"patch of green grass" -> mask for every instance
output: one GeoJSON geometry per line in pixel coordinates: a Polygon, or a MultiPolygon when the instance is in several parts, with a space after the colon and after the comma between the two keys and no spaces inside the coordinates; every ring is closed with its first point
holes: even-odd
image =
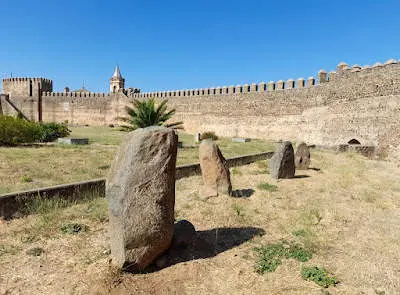
{"type": "Polygon", "coordinates": [[[233,168],[231,171],[232,174],[235,175],[240,175],[238,176],[242,175],[242,173],[238,168],[233,168]]]}
{"type": "Polygon", "coordinates": [[[68,127],[72,131],[69,137],[89,138],[90,144],[95,143],[105,145],[119,145],[123,140],[127,132],[121,131],[117,129],[113,128],[109,128],[104,126],[89,126],[85,127],[68,127]]]}
{"type": "Polygon", "coordinates": [[[329,272],[324,268],[320,268],[316,266],[310,267],[303,266],[301,270],[301,275],[304,280],[311,281],[315,282],[316,284],[325,288],[336,285],[339,282],[337,278],[329,274],[329,272]]]}
{"type": "Polygon", "coordinates": [[[308,234],[307,233],[304,229],[300,229],[300,230],[293,231],[292,234],[297,237],[304,237],[308,234]]]}
{"type": "Polygon", "coordinates": [[[25,183],[29,183],[34,181],[33,180],[32,177],[26,176],[22,176],[21,181],[21,182],[25,183]]]}
{"type": "Polygon", "coordinates": [[[256,263],[255,268],[258,273],[263,274],[266,272],[274,272],[277,268],[282,262],[282,257],[286,256],[285,255],[286,251],[282,243],[280,244],[271,244],[261,247],[252,249],[259,255],[258,260],[256,263]]]}
{"type": "Polygon", "coordinates": [[[84,224],[74,223],[69,223],[61,226],[61,231],[66,234],[77,234],[81,232],[84,232],[89,230],[88,226],[84,224]]]}
{"type": "Polygon", "coordinates": [[[257,186],[258,189],[266,191],[275,192],[277,191],[277,187],[278,186],[267,183],[262,183],[257,186]]]}
{"type": "Polygon", "coordinates": [[[26,214],[47,214],[53,211],[64,208],[71,204],[72,203],[68,201],[60,198],[50,198],[50,199],[39,196],[36,197],[28,199],[20,200],[20,203],[23,203],[24,206],[22,207],[21,211],[26,214]]]}
{"type": "Polygon", "coordinates": [[[266,272],[274,272],[277,268],[282,262],[282,259],[286,259],[293,258],[301,262],[305,262],[312,258],[312,254],[311,250],[307,249],[300,245],[295,243],[290,243],[283,241],[282,243],[270,244],[261,247],[257,247],[253,249],[258,255],[258,259],[255,265],[255,269],[258,273],[263,274],[266,272]]]}
{"type": "Polygon", "coordinates": [[[26,251],[26,254],[32,256],[40,256],[44,253],[44,249],[40,247],[33,247],[35,248],[31,248],[26,251]]]}
{"type": "Polygon", "coordinates": [[[305,262],[311,259],[312,258],[312,254],[311,250],[307,249],[306,249],[302,246],[298,244],[292,244],[288,250],[286,254],[286,258],[293,258],[301,262],[305,262]]]}

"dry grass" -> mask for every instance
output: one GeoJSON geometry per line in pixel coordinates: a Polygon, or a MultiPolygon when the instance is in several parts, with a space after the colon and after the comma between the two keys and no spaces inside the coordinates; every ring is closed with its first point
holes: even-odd
{"type": "Polygon", "coordinates": [[[109,265],[106,207],[104,200],[95,200],[64,209],[46,210],[40,214],[0,224],[0,261],[2,268],[0,275],[0,294],[88,294],[132,294],[384,294],[397,294],[400,287],[399,265],[400,215],[400,170],[394,165],[387,162],[370,161],[353,154],[335,154],[328,152],[312,152],[313,166],[322,170],[298,171],[299,178],[278,181],[271,179],[263,162],[237,168],[232,177],[234,190],[255,190],[248,198],[236,198],[223,196],[203,202],[198,198],[197,189],[201,182],[200,176],[179,180],[176,185],[176,216],[192,221],[200,235],[207,236],[210,244],[214,246],[215,253],[203,259],[188,260],[153,273],[134,275],[120,273],[109,265]],[[254,271],[255,255],[253,248],[283,240],[299,242],[314,252],[311,261],[301,263],[293,259],[285,259],[275,272],[260,275],[254,271]],[[327,293],[314,283],[302,279],[300,273],[302,265],[323,267],[336,275],[340,282],[336,287],[330,287],[327,293]],[[90,230],[74,235],[63,234],[60,227],[67,222],[87,225],[90,230]],[[39,256],[27,255],[26,251],[35,247],[41,247],[45,252],[39,256]],[[276,191],[257,189],[262,182],[278,186],[276,191]],[[255,229],[260,229],[265,234],[256,234],[255,229]]]}
{"type": "MultiPolygon", "coordinates": [[[[71,136],[89,138],[89,146],[50,145],[31,147],[20,147],[10,148],[0,147],[0,194],[16,191],[74,182],[103,177],[106,175],[120,143],[126,133],[112,128],[96,126],[98,127],[73,127],[71,136]]],[[[226,157],[272,150],[271,144],[264,141],[257,140],[247,143],[232,143],[230,138],[222,138],[218,143],[226,157]]],[[[194,144],[194,136],[182,132],[179,136],[185,147],[178,151],[177,165],[192,163],[198,162],[198,144],[194,144]]]]}

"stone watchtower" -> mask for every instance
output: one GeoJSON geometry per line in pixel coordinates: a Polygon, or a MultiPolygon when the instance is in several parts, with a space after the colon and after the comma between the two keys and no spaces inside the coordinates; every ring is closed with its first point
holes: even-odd
{"type": "Polygon", "coordinates": [[[52,80],[43,78],[6,78],[2,80],[3,92],[4,94],[8,94],[11,98],[21,98],[38,97],[38,93],[39,87],[43,91],[51,92],[53,89],[53,84],[52,80]]]}
{"type": "Polygon", "coordinates": [[[111,79],[110,80],[110,92],[112,93],[116,93],[120,91],[121,89],[123,92],[125,84],[125,80],[122,76],[120,72],[119,66],[117,65],[115,69],[114,73],[111,79]]]}

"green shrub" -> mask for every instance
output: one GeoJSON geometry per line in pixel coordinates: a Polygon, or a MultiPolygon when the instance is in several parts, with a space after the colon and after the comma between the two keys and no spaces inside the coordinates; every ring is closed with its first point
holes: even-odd
{"type": "Polygon", "coordinates": [[[282,263],[282,259],[287,259],[292,258],[298,260],[296,261],[305,262],[312,258],[312,252],[300,245],[292,242],[290,243],[284,241],[281,243],[273,244],[269,244],[264,246],[252,249],[258,254],[258,260],[255,265],[255,269],[258,273],[263,274],[266,272],[274,272],[278,266],[282,263]]]}
{"type": "Polygon", "coordinates": [[[267,183],[262,183],[257,186],[258,189],[272,192],[276,192],[277,191],[277,187],[278,186],[274,185],[267,183]]]}
{"type": "Polygon", "coordinates": [[[42,131],[39,125],[33,122],[31,122],[21,119],[9,116],[0,115],[0,146],[14,146],[25,143],[32,143],[40,141],[42,137],[42,131]]]}
{"type": "Polygon", "coordinates": [[[326,269],[324,268],[318,268],[317,266],[311,267],[307,267],[303,266],[301,270],[301,275],[303,279],[312,281],[316,283],[316,284],[325,288],[336,285],[339,282],[336,277],[330,275],[326,269]]]}
{"type": "Polygon", "coordinates": [[[200,139],[200,140],[209,139],[211,139],[215,141],[216,140],[218,140],[218,136],[214,133],[216,132],[211,131],[207,131],[202,133],[201,132],[200,139]]]}
{"type": "Polygon", "coordinates": [[[50,123],[41,123],[40,125],[42,132],[42,136],[41,141],[44,142],[51,142],[56,140],[57,138],[66,137],[70,134],[70,130],[68,129],[67,125],[63,123],[58,123],[52,122],[50,123]]]}

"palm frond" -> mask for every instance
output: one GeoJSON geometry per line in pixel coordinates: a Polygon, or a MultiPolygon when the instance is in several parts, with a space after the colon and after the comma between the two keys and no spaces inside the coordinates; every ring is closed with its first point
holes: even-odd
{"type": "Polygon", "coordinates": [[[126,106],[125,109],[127,116],[125,117],[119,117],[118,119],[130,125],[132,129],[143,128],[150,126],[163,126],[176,129],[182,129],[182,122],[168,123],[170,124],[165,123],[175,114],[175,109],[167,111],[167,104],[168,100],[162,100],[157,106],[155,98],[151,98],[146,100],[142,100],[135,99],[131,102],[133,106],[126,106]]]}

